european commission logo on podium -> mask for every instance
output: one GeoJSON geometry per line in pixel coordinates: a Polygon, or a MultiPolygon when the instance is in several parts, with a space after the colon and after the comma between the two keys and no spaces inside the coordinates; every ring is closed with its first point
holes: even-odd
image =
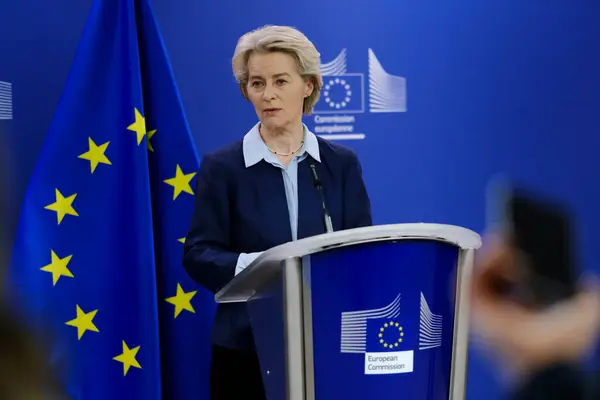
{"type": "Polygon", "coordinates": [[[333,61],[321,65],[321,72],[323,79],[323,86],[320,100],[316,105],[314,111],[314,132],[319,135],[331,139],[365,139],[365,133],[356,132],[354,125],[358,114],[370,113],[401,113],[406,112],[406,81],[404,77],[391,75],[385,71],[372,49],[368,49],[368,105],[366,99],[366,85],[364,73],[347,73],[347,49],[343,49],[333,61]]]}
{"type": "Polygon", "coordinates": [[[388,305],[377,309],[343,312],[341,316],[341,353],[353,353],[364,354],[364,374],[371,375],[409,373],[414,372],[414,354],[417,347],[419,351],[431,349],[442,346],[442,317],[432,313],[422,292],[421,295],[418,326],[416,322],[416,315],[411,319],[412,313],[402,316],[400,310],[401,293],[388,305]]]}

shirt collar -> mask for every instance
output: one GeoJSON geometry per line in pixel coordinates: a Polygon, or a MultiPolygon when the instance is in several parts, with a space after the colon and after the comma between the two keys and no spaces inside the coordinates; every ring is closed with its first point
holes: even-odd
{"type": "MultiPolygon", "coordinates": [[[[246,167],[249,167],[268,157],[270,153],[266,145],[260,135],[259,129],[260,123],[258,123],[243,137],[243,154],[246,167]]],[[[307,153],[311,156],[318,162],[320,162],[319,144],[316,136],[303,124],[305,134],[303,151],[307,153]]]]}

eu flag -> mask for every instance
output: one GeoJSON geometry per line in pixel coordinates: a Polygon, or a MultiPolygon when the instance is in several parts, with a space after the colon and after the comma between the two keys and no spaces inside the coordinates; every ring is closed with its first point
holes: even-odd
{"type": "Polygon", "coordinates": [[[193,207],[194,180],[199,163],[164,46],[148,0],[97,0],[93,5],[63,93],[26,194],[13,253],[9,278],[29,316],[47,330],[54,361],[64,367],[64,390],[74,399],[208,399],[208,371],[210,355],[209,331],[214,311],[214,301],[209,291],[200,291],[181,266],[184,239],[193,207]]]}

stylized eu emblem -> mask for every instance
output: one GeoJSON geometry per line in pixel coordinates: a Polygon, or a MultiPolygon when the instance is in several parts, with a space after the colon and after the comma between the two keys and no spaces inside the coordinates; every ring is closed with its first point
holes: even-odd
{"type": "Polygon", "coordinates": [[[343,78],[337,78],[331,79],[324,84],[324,101],[330,106],[328,107],[338,109],[345,108],[351,102],[352,98],[352,88],[348,81],[342,77],[343,78]]]}
{"type": "Polygon", "coordinates": [[[398,315],[387,316],[383,318],[368,320],[366,322],[366,352],[394,352],[403,351],[415,348],[417,336],[414,334],[419,331],[417,316],[412,309],[406,306],[402,316],[398,315]]]}
{"type": "Polygon", "coordinates": [[[321,93],[321,100],[315,105],[315,113],[319,114],[336,113],[360,113],[364,112],[364,78],[363,74],[340,74],[342,75],[323,76],[323,85],[321,93]]]}
{"type": "Polygon", "coordinates": [[[417,316],[416,310],[407,310],[406,316],[400,317],[400,302],[401,296],[399,293],[392,302],[379,308],[357,310],[342,312],[341,319],[341,353],[364,353],[364,374],[369,375],[411,373],[414,369],[414,357],[415,335],[409,332],[417,332],[416,324],[417,316]],[[403,322],[401,326],[399,319],[403,322]]]}
{"type": "Polygon", "coordinates": [[[379,342],[384,349],[390,350],[394,350],[398,348],[402,344],[404,335],[403,327],[399,323],[395,321],[390,321],[385,323],[380,327],[378,335],[379,342]]]}

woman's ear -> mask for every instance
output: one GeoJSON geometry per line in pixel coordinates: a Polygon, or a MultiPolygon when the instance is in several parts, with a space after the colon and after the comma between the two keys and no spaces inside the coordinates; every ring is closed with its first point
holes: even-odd
{"type": "Polygon", "coordinates": [[[314,89],[314,80],[313,78],[309,78],[306,82],[305,94],[305,98],[309,97],[312,93],[314,89]]]}

